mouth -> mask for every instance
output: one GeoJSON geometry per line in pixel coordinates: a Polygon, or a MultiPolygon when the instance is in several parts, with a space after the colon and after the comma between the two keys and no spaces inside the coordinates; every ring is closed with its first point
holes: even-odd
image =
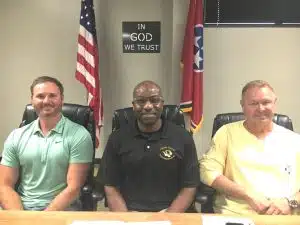
{"type": "Polygon", "coordinates": [[[156,114],[154,113],[146,113],[141,115],[143,117],[156,117],[156,114]]]}
{"type": "Polygon", "coordinates": [[[141,118],[146,119],[153,119],[157,117],[156,113],[143,113],[142,115],[141,113],[141,118]]]}
{"type": "Polygon", "coordinates": [[[269,119],[269,116],[265,115],[259,115],[255,117],[260,120],[264,120],[269,119]]]}
{"type": "Polygon", "coordinates": [[[49,106],[45,106],[44,105],[43,110],[48,111],[53,109],[53,107],[49,106]]]}

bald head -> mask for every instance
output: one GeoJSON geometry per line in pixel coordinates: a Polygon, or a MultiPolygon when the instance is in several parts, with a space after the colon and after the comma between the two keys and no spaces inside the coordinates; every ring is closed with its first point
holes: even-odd
{"type": "Polygon", "coordinates": [[[149,80],[146,80],[141,82],[136,85],[133,91],[133,96],[134,100],[141,92],[147,92],[151,91],[156,90],[156,94],[157,92],[159,96],[162,97],[161,89],[159,85],[154,82],[149,80]]]}

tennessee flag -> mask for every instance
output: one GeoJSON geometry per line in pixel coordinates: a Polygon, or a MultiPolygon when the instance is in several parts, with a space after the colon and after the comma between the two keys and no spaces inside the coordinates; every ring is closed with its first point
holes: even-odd
{"type": "Polygon", "coordinates": [[[183,112],[190,113],[191,125],[191,132],[193,133],[198,131],[201,126],[203,118],[203,4],[202,0],[190,0],[189,10],[185,32],[184,42],[181,59],[182,69],[182,88],[180,106],[183,112]]]}

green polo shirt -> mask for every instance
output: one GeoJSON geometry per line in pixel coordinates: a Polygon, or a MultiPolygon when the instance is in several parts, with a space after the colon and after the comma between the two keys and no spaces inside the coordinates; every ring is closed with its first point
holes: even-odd
{"type": "Polygon", "coordinates": [[[19,177],[20,183],[17,190],[21,198],[24,209],[44,209],[67,185],[66,181],[68,168],[69,164],[74,163],[88,163],[92,162],[93,154],[93,146],[91,137],[88,131],[82,126],[62,116],[55,128],[51,130],[47,136],[44,136],[39,126],[39,119],[23,127],[14,130],[5,141],[1,164],[9,167],[20,168],[19,173],[19,177]]]}

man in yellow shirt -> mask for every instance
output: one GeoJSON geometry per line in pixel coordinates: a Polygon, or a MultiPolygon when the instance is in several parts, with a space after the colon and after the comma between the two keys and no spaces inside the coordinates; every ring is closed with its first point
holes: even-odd
{"type": "Polygon", "coordinates": [[[242,91],[242,97],[240,102],[245,116],[245,120],[228,124],[220,128],[212,139],[210,150],[204,155],[200,161],[201,180],[206,184],[216,189],[217,192],[214,204],[214,209],[216,213],[232,214],[261,214],[272,215],[297,213],[299,208],[300,198],[300,135],[299,135],[272,122],[277,98],[272,87],[265,81],[256,80],[246,84],[242,91]]]}

